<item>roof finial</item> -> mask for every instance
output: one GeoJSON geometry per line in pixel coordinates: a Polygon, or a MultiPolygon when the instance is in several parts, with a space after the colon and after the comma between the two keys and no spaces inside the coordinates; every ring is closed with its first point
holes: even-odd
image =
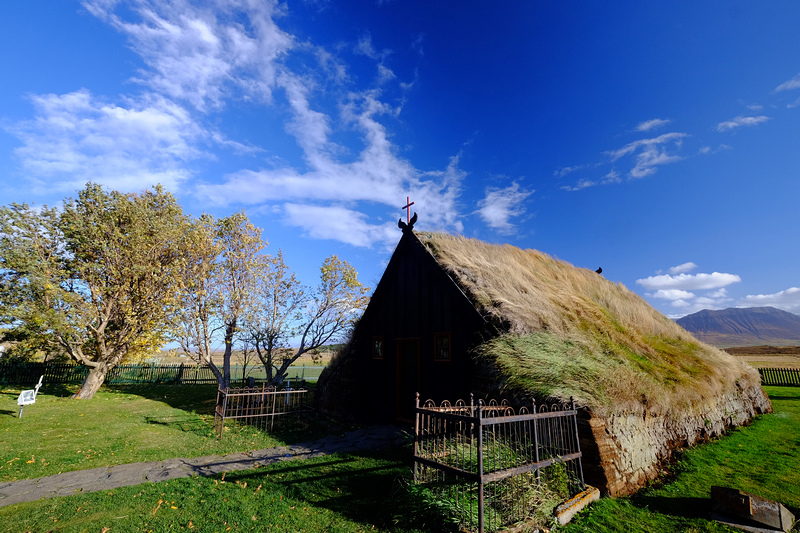
{"type": "Polygon", "coordinates": [[[413,216],[410,215],[410,207],[415,204],[415,202],[411,202],[409,197],[407,195],[407,200],[406,205],[402,209],[407,209],[407,223],[402,222],[402,217],[398,221],[398,227],[402,229],[404,232],[408,230],[413,230],[413,227],[417,220],[417,215],[415,211],[413,216]]]}
{"type": "Polygon", "coordinates": [[[407,195],[407,201],[406,205],[401,209],[407,209],[407,222],[410,223],[410,207],[415,204],[415,202],[411,202],[409,197],[407,195]]]}

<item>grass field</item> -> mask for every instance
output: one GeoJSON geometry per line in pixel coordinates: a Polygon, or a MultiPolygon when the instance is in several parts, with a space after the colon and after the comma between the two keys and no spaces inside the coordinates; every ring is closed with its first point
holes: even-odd
{"type": "MultiPolygon", "coordinates": [[[[207,532],[241,531],[384,532],[445,531],[431,515],[411,502],[402,488],[410,476],[410,450],[402,448],[367,454],[334,455],[301,462],[286,463],[210,478],[191,478],[21,504],[0,508],[0,531],[19,533],[27,531],[106,532],[193,530],[207,532]]],[[[563,532],[735,532],[703,518],[710,508],[709,491],[711,484],[730,486],[779,500],[800,516],[800,388],[768,387],[775,411],[717,441],[688,450],[665,478],[630,498],[602,499],[576,517],[563,532]]],[[[80,442],[80,458],[70,469],[96,467],[109,459],[109,447],[102,442],[113,442],[131,460],[142,460],[135,449],[151,440],[159,443],[140,452],[151,458],[156,447],[162,458],[185,455],[179,451],[206,445],[201,454],[222,452],[213,447],[242,446],[238,451],[266,446],[272,437],[240,434],[216,443],[207,429],[198,429],[204,415],[195,407],[202,394],[171,393],[164,386],[157,393],[101,391],[101,401],[72,402],[59,395],[41,395],[20,421],[9,410],[11,393],[4,393],[0,402],[0,449],[14,461],[2,460],[5,472],[24,477],[39,474],[27,454],[16,453],[29,437],[39,441],[38,453],[50,464],[72,456],[71,448],[80,442]],[[125,436],[136,439],[136,433],[149,431],[152,424],[163,430],[124,448],[125,436]],[[47,438],[54,424],[71,445],[60,451],[59,439],[47,438]],[[105,424],[83,425],[86,415],[107,416],[105,424]],[[146,413],[156,408],[167,423],[152,423],[146,413]],[[118,413],[121,407],[136,407],[138,415],[118,413]],[[119,419],[127,427],[124,431],[113,428],[119,419]],[[61,415],[51,419],[47,412],[58,409],[61,415]],[[180,426],[193,419],[198,427],[180,426]],[[34,409],[49,406],[35,416],[34,409]],[[102,451],[96,455],[83,448],[102,451]]],[[[196,387],[171,387],[188,390],[196,387]]]]}
{"type": "Polygon", "coordinates": [[[709,494],[711,485],[729,486],[779,501],[800,518],[800,387],[766,387],[775,408],[775,414],[762,416],[749,426],[739,428],[720,440],[688,450],[661,483],[642,491],[630,498],[604,499],[593,505],[563,531],[571,533],[602,531],[606,532],[647,533],[658,531],[708,532],[717,531],[733,531],[703,518],[711,509],[709,494]]]}
{"type": "Polygon", "coordinates": [[[69,471],[136,462],[161,460],[176,457],[192,457],[266,448],[319,437],[331,428],[319,421],[290,430],[286,428],[272,435],[247,428],[228,429],[221,441],[212,430],[213,412],[216,399],[216,385],[145,385],[121,387],[117,389],[104,388],[91,400],[70,400],[70,396],[78,387],[43,387],[37,396],[36,403],[25,407],[21,419],[17,418],[19,409],[16,402],[20,389],[7,387],[0,391],[0,482],[45,476],[69,471]]]}
{"type": "Polygon", "coordinates": [[[725,351],[756,368],[779,368],[800,369],[800,346],[779,347],[769,346],[755,346],[751,347],[744,347],[726,348],[725,351]]]}

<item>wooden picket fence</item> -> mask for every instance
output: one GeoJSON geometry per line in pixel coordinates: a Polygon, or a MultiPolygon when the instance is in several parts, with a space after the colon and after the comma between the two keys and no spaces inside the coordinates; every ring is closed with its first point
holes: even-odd
{"type": "MultiPolygon", "coordinates": [[[[127,364],[117,366],[107,373],[105,383],[113,385],[128,384],[166,383],[187,384],[216,383],[217,381],[209,367],[182,364],[168,365],[127,364]]],[[[40,376],[44,375],[44,384],[81,384],[88,373],[88,367],[66,363],[0,363],[0,384],[9,385],[31,385],[37,383],[40,376]]]]}
{"type": "Polygon", "coordinates": [[[800,369],[792,368],[759,368],[758,370],[761,377],[762,385],[783,386],[800,386],[800,369]]]}
{"type": "MultiPolygon", "coordinates": [[[[179,363],[168,365],[138,364],[127,364],[119,365],[108,372],[105,380],[106,384],[116,385],[127,384],[164,383],[183,384],[212,384],[218,382],[209,367],[200,365],[179,363]]],[[[70,363],[8,363],[0,362],[0,385],[33,385],[37,383],[40,376],[45,375],[44,384],[81,384],[88,373],[87,367],[70,363]]],[[[253,377],[257,383],[266,381],[266,373],[263,367],[231,365],[231,383],[244,383],[247,377],[253,377]]],[[[304,366],[291,366],[286,380],[290,383],[316,381],[324,368],[323,366],[304,366]]]]}

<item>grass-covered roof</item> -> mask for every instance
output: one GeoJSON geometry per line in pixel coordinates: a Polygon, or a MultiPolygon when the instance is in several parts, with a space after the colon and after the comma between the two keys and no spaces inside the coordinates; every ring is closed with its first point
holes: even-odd
{"type": "Polygon", "coordinates": [[[696,412],[715,403],[721,394],[731,392],[738,386],[748,387],[759,384],[758,372],[721,350],[702,343],[621,284],[613,283],[591,270],[575,267],[541,252],[440,233],[417,233],[419,239],[471,299],[478,310],[499,327],[502,334],[477,348],[477,355],[493,366],[505,391],[566,399],[573,395],[577,402],[600,412],[644,412],[669,414],[687,410],[696,412]]]}

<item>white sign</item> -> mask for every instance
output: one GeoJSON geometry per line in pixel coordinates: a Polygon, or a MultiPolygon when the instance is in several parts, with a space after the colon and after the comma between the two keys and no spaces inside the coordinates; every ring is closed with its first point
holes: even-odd
{"type": "Polygon", "coordinates": [[[35,399],[39,389],[42,385],[43,378],[43,374],[34,389],[29,390],[25,390],[21,392],[18,398],[18,404],[20,407],[20,409],[18,417],[21,418],[23,409],[25,405],[35,404],[35,399]]]}
{"type": "Polygon", "coordinates": [[[35,403],[36,390],[32,389],[30,390],[25,390],[20,393],[18,400],[18,405],[22,406],[31,404],[35,403]]]}

